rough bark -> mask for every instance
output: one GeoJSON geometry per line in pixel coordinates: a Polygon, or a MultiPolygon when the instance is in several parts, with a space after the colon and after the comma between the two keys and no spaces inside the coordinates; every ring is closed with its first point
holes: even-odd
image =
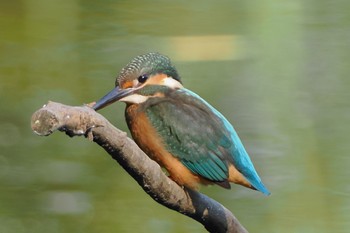
{"type": "Polygon", "coordinates": [[[64,132],[71,137],[76,136],[84,136],[95,142],[106,150],[138,183],[143,189],[147,193],[157,202],[171,209],[190,217],[199,222],[210,232],[222,232],[246,233],[247,231],[239,222],[231,212],[219,203],[203,194],[179,186],[165,175],[157,163],[150,159],[135,143],[132,139],[128,138],[126,133],[116,128],[101,115],[88,106],[74,107],[53,102],[49,102],[33,114],[31,124],[33,131],[40,136],[47,136],[58,130],[64,132]]]}

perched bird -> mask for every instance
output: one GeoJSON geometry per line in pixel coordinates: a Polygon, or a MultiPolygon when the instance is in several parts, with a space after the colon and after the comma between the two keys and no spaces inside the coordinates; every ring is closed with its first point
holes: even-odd
{"type": "Polygon", "coordinates": [[[200,184],[216,184],[228,189],[231,187],[229,181],[253,189],[258,190],[266,195],[270,194],[257,173],[242,143],[233,127],[224,116],[199,96],[193,92],[183,87],[180,77],[176,69],[172,64],[169,58],[158,53],[150,53],[138,56],[123,68],[116,80],[116,87],[94,105],[93,109],[98,110],[116,101],[126,102],[125,118],[133,138],[138,145],[150,158],[154,160],[167,170],[171,178],[180,185],[192,189],[197,189],[200,184]]]}

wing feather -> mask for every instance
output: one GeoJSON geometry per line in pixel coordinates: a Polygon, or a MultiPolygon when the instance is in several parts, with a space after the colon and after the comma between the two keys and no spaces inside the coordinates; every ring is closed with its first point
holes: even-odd
{"type": "Polygon", "coordinates": [[[183,93],[179,92],[175,92],[167,98],[162,98],[149,103],[146,109],[146,113],[152,125],[155,127],[171,154],[176,157],[191,171],[204,177],[209,180],[216,182],[220,182],[225,181],[228,177],[228,164],[231,159],[230,152],[232,145],[229,134],[225,129],[223,124],[217,116],[210,111],[207,106],[200,101],[184,100],[182,98],[189,98],[183,93]],[[180,97],[182,101],[177,101],[180,97]]]}
{"type": "Polygon", "coordinates": [[[220,112],[219,112],[199,96],[190,90],[183,88],[175,90],[163,85],[156,86],[150,85],[139,90],[147,94],[153,93],[151,97],[146,101],[140,105],[139,111],[145,112],[150,122],[157,132],[163,141],[168,151],[192,172],[212,181],[225,188],[229,188],[229,166],[233,165],[247,180],[254,188],[267,195],[271,194],[262,182],[253,165],[242,143],[233,127],[220,112]]]}

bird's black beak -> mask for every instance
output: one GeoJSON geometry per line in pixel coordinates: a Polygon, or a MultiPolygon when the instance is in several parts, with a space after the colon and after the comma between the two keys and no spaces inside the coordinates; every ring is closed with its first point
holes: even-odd
{"type": "Polygon", "coordinates": [[[116,86],[115,88],[103,97],[98,101],[96,103],[92,108],[96,111],[105,107],[115,102],[132,93],[135,90],[132,88],[121,89],[119,86],[116,86]]]}

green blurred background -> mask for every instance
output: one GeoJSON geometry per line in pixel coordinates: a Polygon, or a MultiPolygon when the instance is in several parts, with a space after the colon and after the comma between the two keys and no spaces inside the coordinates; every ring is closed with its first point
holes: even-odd
{"type": "MultiPolygon", "coordinates": [[[[96,100],[113,88],[115,78],[121,68],[134,56],[152,51],[156,51],[169,55],[179,70],[185,86],[199,94],[224,114],[234,125],[252,158],[262,178],[273,194],[269,197],[235,185],[232,190],[224,190],[219,187],[205,187],[201,191],[220,202],[233,212],[245,227],[252,232],[350,232],[350,160],[349,156],[350,78],[350,2],[345,0],[327,1],[282,1],[278,0],[256,1],[151,1],[35,0],[11,1],[1,0],[0,5],[0,228],[0,233],[80,232],[89,233],[132,232],[205,232],[202,226],[190,219],[157,204],[98,146],[81,137],[69,138],[60,132],[48,137],[38,137],[30,130],[30,118],[33,112],[50,100],[72,105],[79,105],[96,100]]],[[[127,130],[123,117],[124,104],[115,104],[100,112],[120,129],[127,130]]]]}

